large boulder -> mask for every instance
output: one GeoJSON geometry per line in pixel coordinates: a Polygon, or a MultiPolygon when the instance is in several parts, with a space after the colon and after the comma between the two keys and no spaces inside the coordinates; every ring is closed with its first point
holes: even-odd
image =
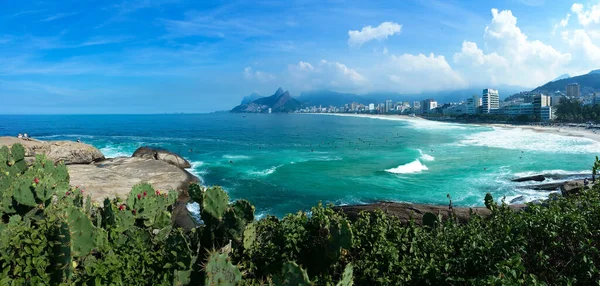
{"type": "Polygon", "coordinates": [[[173,190],[181,190],[187,192],[188,185],[192,182],[199,182],[199,179],[186,171],[163,161],[131,157],[118,157],[104,160],[98,163],[85,165],[68,165],[71,185],[81,187],[91,195],[93,200],[100,202],[106,197],[113,198],[118,196],[124,198],[128,195],[134,185],[144,182],[152,184],[155,189],[168,191],[173,190]]]}
{"type": "Polygon", "coordinates": [[[139,148],[133,153],[132,157],[136,157],[141,158],[164,161],[172,165],[176,166],[180,168],[190,168],[191,164],[185,159],[177,154],[174,153],[167,150],[145,146],[139,148]]]}
{"type": "Polygon", "coordinates": [[[199,179],[185,170],[160,160],[148,159],[133,157],[108,158],[96,164],[80,165],[68,165],[71,186],[78,186],[91,196],[92,200],[101,203],[106,198],[113,198],[118,197],[126,199],[133,186],[139,183],[146,182],[151,184],[156,189],[161,191],[179,191],[178,201],[173,210],[173,220],[176,225],[189,229],[195,226],[194,222],[186,208],[186,204],[189,200],[188,187],[190,183],[199,183],[199,179]]]}
{"type": "MultiPolygon", "coordinates": [[[[441,214],[443,219],[447,219],[451,213],[448,206],[444,206],[420,204],[401,203],[391,202],[379,202],[377,203],[362,205],[353,205],[336,207],[334,208],[345,213],[351,219],[356,219],[359,213],[363,211],[372,212],[376,210],[381,210],[386,214],[395,216],[399,218],[401,222],[408,223],[412,217],[417,224],[421,225],[423,215],[428,212],[432,213],[436,215],[441,214]]],[[[475,207],[471,208],[467,207],[453,207],[453,211],[460,222],[464,223],[468,221],[471,215],[470,212],[472,210],[474,214],[481,216],[487,216],[491,213],[486,207],[475,207]]],[[[525,209],[526,205],[520,204],[518,205],[510,205],[509,207],[515,210],[525,209]]]]}
{"type": "Polygon", "coordinates": [[[32,139],[22,139],[14,137],[0,137],[0,146],[11,146],[18,143],[24,146],[26,159],[28,161],[34,160],[35,156],[42,154],[47,158],[56,162],[63,161],[66,165],[77,164],[88,164],[105,159],[104,155],[98,149],[91,145],[77,142],[67,141],[43,141],[32,139]]]}
{"type": "Polygon", "coordinates": [[[586,185],[584,180],[571,180],[573,181],[568,181],[563,184],[560,188],[562,195],[566,197],[571,195],[575,195],[579,193],[580,193],[581,190],[587,189],[591,189],[594,184],[593,184],[591,180],[587,180],[587,185],[586,185]]]}

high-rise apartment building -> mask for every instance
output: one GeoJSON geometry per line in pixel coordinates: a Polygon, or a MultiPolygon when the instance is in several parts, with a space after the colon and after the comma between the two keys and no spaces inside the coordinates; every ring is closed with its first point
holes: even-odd
{"type": "Polygon", "coordinates": [[[473,95],[472,97],[467,99],[465,104],[466,106],[466,108],[465,113],[470,115],[477,114],[480,106],[481,106],[481,100],[477,95],[473,95]]]}
{"type": "MultiPolygon", "coordinates": [[[[541,113],[542,112],[542,108],[551,106],[551,98],[548,96],[542,94],[538,94],[533,96],[533,109],[534,115],[539,117],[540,119],[543,117],[541,113]]],[[[549,115],[545,117],[550,119],[549,115]]]]}
{"type": "Polygon", "coordinates": [[[424,99],[421,105],[422,112],[423,114],[427,114],[430,113],[431,110],[437,108],[437,101],[436,101],[433,99],[426,99],[425,101],[424,99]]]}
{"type": "Polygon", "coordinates": [[[566,93],[567,97],[580,97],[580,87],[578,83],[573,83],[567,85],[566,93]]]}
{"type": "Polygon", "coordinates": [[[499,107],[499,95],[498,90],[487,88],[489,89],[483,89],[482,96],[482,103],[481,107],[482,113],[489,113],[493,110],[497,110],[499,107]]]}

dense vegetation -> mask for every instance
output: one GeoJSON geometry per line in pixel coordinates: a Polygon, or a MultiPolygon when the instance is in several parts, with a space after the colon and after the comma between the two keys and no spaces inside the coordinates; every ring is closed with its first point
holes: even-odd
{"type": "MultiPolygon", "coordinates": [[[[266,284],[281,285],[401,285],[478,284],[482,285],[563,284],[589,285],[597,284],[600,278],[600,186],[568,198],[556,197],[541,205],[529,205],[525,211],[516,212],[486,196],[485,203],[492,213],[487,219],[474,216],[467,224],[460,224],[452,219],[442,221],[440,216],[429,213],[424,216],[422,227],[415,223],[403,224],[396,218],[380,212],[363,213],[352,222],[342,213],[321,205],[313,207],[309,213],[299,212],[280,219],[270,216],[258,221],[254,219],[254,207],[245,200],[231,201],[220,187],[205,188],[190,184],[190,199],[200,204],[202,224],[189,232],[172,227],[170,213],[175,202],[175,192],[164,194],[145,184],[135,186],[126,200],[105,200],[103,206],[93,205],[90,199],[83,200],[84,191],[69,186],[67,170],[63,164],[55,164],[40,157],[29,166],[25,163],[23,147],[15,144],[10,151],[7,147],[0,148],[0,285],[82,285],[233,285],[237,284],[254,285],[266,284]]],[[[594,173],[600,168],[600,161],[596,158],[594,173]]]]}
{"type": "Polygon", "coordinates": [[[576,100],[564,98],[557,107],[555,114],[557,116],[556,121],[563,122],[572,122],[581,123],[591,121],[596,122],[600,122],[600,104],[582,106],[580,102],[576,100]]]}

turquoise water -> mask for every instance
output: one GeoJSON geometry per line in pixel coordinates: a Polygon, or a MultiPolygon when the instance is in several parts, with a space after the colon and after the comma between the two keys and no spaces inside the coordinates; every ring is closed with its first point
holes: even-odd
{"type": "Polygon", "coordinates": [[[306,210],[320,201],[342,204],[366,203],[381,200],[422,203],[447,204],[446,194],[450,194],[455,205],[471,206],[482,205],[485,193],[490,192],[497,198],[503,197],[520,202],[546,197],[548,193],[520,188],[528,183],[510,183],[511,178],[536,173],[573,175],[590,172],[594,156],[600,155],[600,143],[586,139],[538,133],[519,129],[507,129],[403,119],[391,120],[323,115],[283,114],[203,114],[199,115],[81,115],[59,116],[0,116],[0,135],[14,135],[24,131],[37,138],[48,140],[80,140],[100,148],[107,157],[131,155],[136,148],[145,145],[162,147],[179,153],[194,164],[190,171],[200,177],[206,185],[222,185],[232,199],[246,198],[254,204],[261,215],[268,213],[280,216],[286,213],[306,210]]]}

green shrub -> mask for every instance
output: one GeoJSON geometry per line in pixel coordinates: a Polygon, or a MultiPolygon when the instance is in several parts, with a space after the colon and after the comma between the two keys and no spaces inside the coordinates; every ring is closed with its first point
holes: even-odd
{"type": "MultiPolygon", "coordinates": [[[[59,284],[114,285],[300,285],[437,285],[456,284],[495,285],[539,285],[550,284],[595,285],[600,281],[600,184],[569,197],[556,197],[539,205],[529,204],[525,210],[516,212],[503,203],[499,204],[488,194],[482,202],[492,213],[486,218],[475,216],[463,224],[431,214],[424,215],[423,228],[413,221],[405,223],[380,211],[362,213],[353,221],[329,206],[317,205],[308,212],[289,214],[281,219],[271,216],[255,221],[253,205],[243,199],[231,203],[225,192],[219,187],[206,188],[193,184],[189,188],[190,197],[201,206],[201,225],[189,231],[173,228],[170,215],[177,196],[176,192],[158,193],[148,184],[135,185],[126,200],[105,200],[102,206],[95,205],[76,188],[69,187],[65,166],[38,157],[30,166],[25,165],[23,147],[16,145],[11,150],[0,147],[0,285],[55,285],[59,284]]],[[[597,158],[593,169],[598,170],[600,163],[597,158]]]]}

